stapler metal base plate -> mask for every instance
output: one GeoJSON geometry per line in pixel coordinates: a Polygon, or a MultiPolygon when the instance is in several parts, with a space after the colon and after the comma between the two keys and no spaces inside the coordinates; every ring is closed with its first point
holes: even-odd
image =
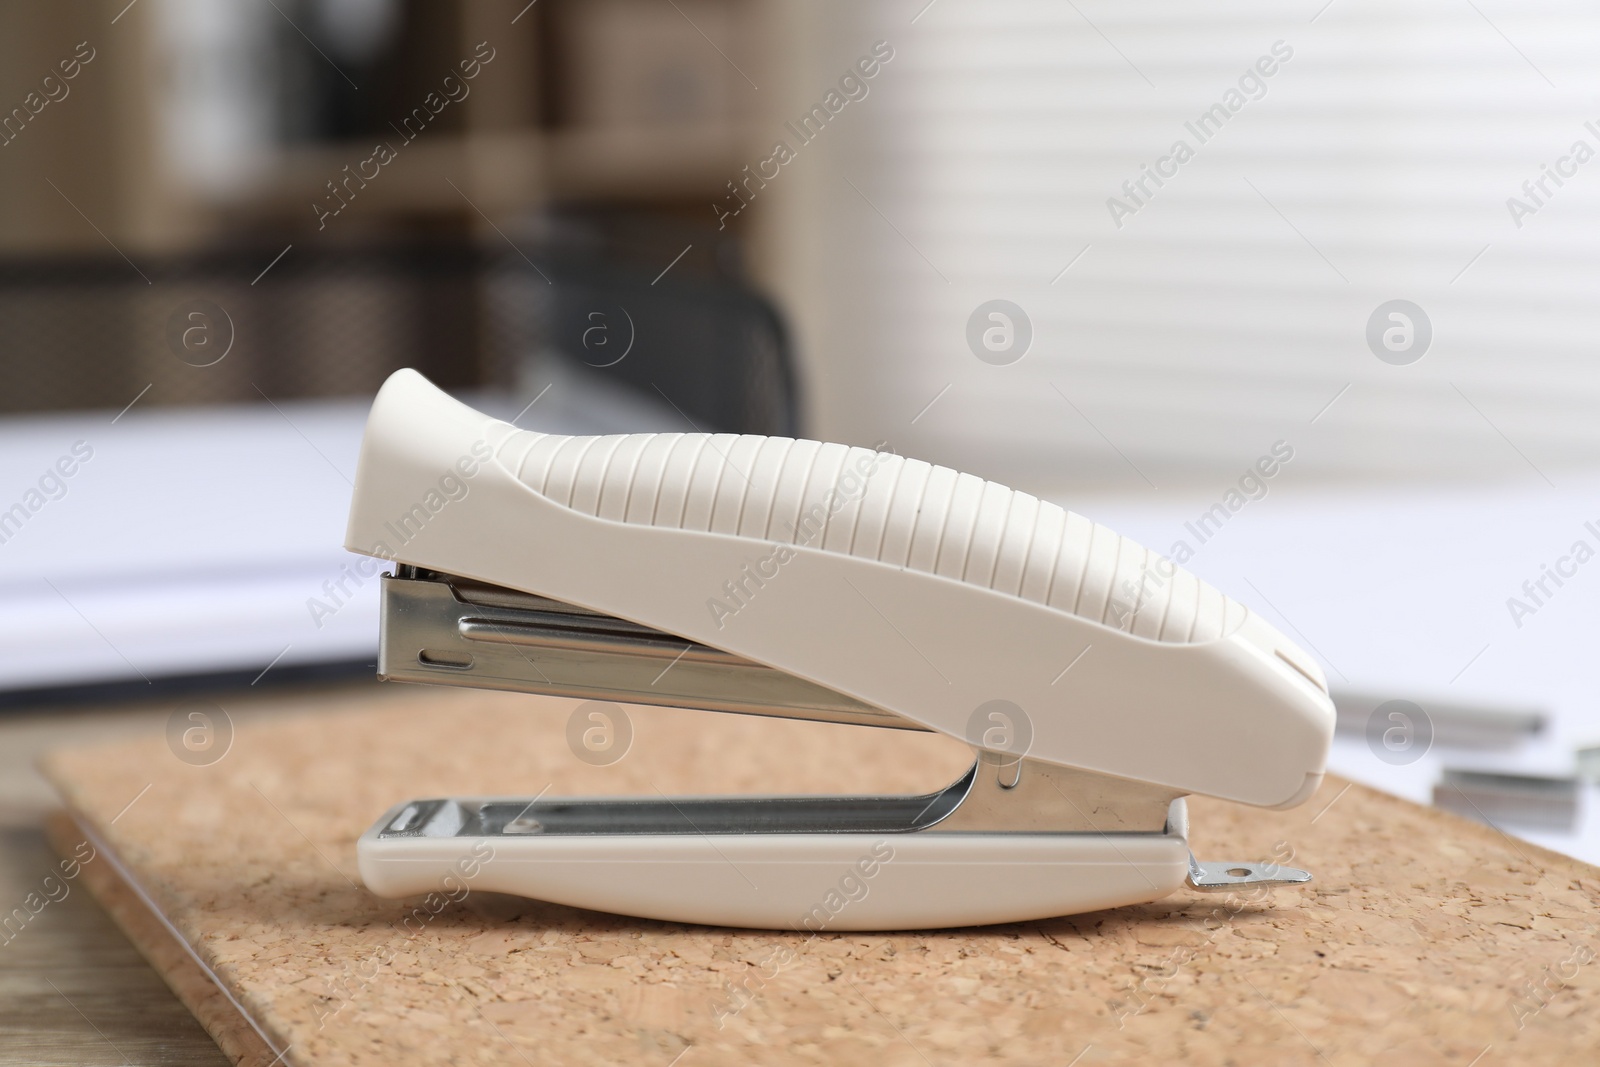
{"type": "MultiPolygon", "coordinates": [[[[515,804],[548,817],[524,799],[490,798],[420,802],[438,806],[425,814],[417,801],[393,807],[357,844],[361,875],[369,889],[386,898],[435,893],[457,900],[465,889],[506,893],[587,909],[673,922],[817,932],[943,928],[1040,919],[1159,899],[1184,885],[1190,859],[1182,816],[1164,832],[1097,833],[845,832],[584,832],[585,813],[574,814],[565,829],[513,812],[515,804]],[[385,833],[398,823],[418,832],[385,833]]],[[[655,804],[644,818],[673,822],[669,802],[655,804]]]]}

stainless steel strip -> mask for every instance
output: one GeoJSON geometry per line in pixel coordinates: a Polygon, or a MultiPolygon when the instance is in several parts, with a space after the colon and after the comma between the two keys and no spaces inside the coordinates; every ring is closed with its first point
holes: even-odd
{"type": "Polygon", "coordinates": [[[849,796],[759,796],[628,798],[437,799],[412,801],[378,832],[381,838],[512,836],[586,836],[885,833],[1166,833],[1172,794],[1151,787],[1025,760],[1005,767],[1015,787],[1000,786],[999,765],[986,754],[959,779],[940,791],[923,795],[849,796]]]}
{"type": "Polygon", "coordinates": [[[413,570],[410,576],[386,576],[383,581],[378,674],[393,680],[494,689],[900,729],[927,730],[921,724],[770,667],[651,628],[581,609],[567,610],[557,601],[413,570]]]}
{"type": "Polygon", "coordinates": [[[470,640],[544,648],[558,648],[640,656],[677,661],[687,660],[743,667],[760,666],[724,651],[663,635],[659,637],[633,635],[608,629],[575,627],[541,619],[499,619],[480,617],[463,617],[459,621],[460,634],[470,640]]]}

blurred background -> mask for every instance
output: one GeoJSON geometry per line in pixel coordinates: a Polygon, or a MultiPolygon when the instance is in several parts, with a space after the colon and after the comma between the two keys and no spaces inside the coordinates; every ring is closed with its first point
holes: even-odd
{"type": "Polygon", "coordinates": [[[404,365],[521,426],[574,433],[690,429],[795,434],[890,448],[1016,485],[1140,538],[1249,604],[1318,656],[1341,695],[1335,769],[1415,799],[1438,802],[1595,861],[1600,842],[1583,750],[1600,742],[1591,657],[1600,592],[1597,444],[1600,151],[1600,15],[1576,1],[1146,3],[932,0],[90,0],[0,6],[0,705],[24,710],[370,677],[376,637],[376,583],[350,581],[340,543],[364,409],[387,374],[404,365]]]}

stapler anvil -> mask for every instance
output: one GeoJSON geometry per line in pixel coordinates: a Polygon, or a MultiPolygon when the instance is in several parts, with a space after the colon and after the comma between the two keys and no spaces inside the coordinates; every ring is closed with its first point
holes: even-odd
{"type": "Polygon", "coordinates": [[[1178,889],[1229,890],[1308,882],[1310,874],[1262,862],[1198,863],[1188,850],[1185,796],[1196,793],[1269,808],[1297,806],[1321,780],[1336,716],[1319,666],[1256,614],[1136,543],[1057,506],[967,474],[877,450],[785,438],[699,433],[569,437],[521,430],[454,401],[414,371],[400,370],[380,389],[364,433],[346,547],[399,564],[383,585],[379,675],[392,679],[940,732],[972,744],[977,758],[961,779],[931,795],[589,798],[434,798],[396,804],[358,841],[359,869],[370,890],[393,897],[437,891],[446,875],[471,862],[477,888],[652,919],[771,929],[894,930],[1029,920],[1154,900],[1178,889]]]}

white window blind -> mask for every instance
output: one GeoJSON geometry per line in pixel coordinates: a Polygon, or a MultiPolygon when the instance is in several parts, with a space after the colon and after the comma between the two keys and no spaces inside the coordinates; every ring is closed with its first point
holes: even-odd
{"type": "Polygon", "coordinates": [[[1570,0],[1335,0],[1331,3],[940,0],[918,16],[919,3],[832,8],[816,17],[829,43],[815,70],[821,79],[881,38],[896,50],[865,98],[838,115],[803,193],[811,217],[801,331],[812,366],[812,409],[821,435],[869,441],[1040,489],[1092,483],[1137,488],[1246,467],[1281,439],[1293,444],[1296,470],[1340,477],[1469,475],[1538,481],[1595,455],[1599,437],[1600,158],[1576,159],[1577,141],[1600,153],[1600,9],[1570,0]],[[1032,322],[1031,349],[1010,366],[981,362],[967,346],[968,316],[989,299],[1014,301],[1032,322]],[[1414,302],[1432,325],[1428,351],[1409,366],[1382,361],[1367,343],[1368,317],[1392,299],[1414,302]]]}

